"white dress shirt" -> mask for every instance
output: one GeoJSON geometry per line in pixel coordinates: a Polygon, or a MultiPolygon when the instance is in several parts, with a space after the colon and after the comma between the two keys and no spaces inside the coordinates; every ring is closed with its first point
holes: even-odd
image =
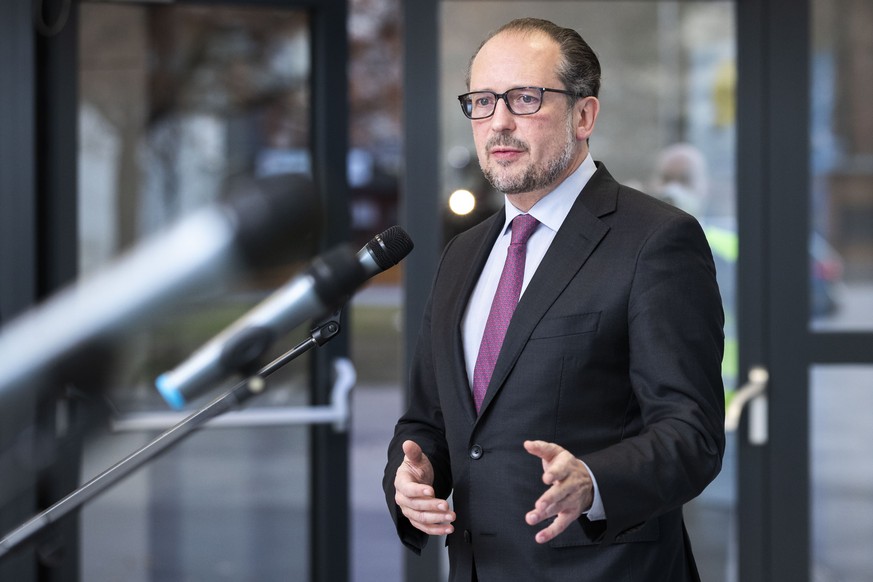
{"type": "MultiPolygon", "coordinates": [[[[493,298],[497,289],[511,239],[511,221],[522,212],[511,203],[509,196],[505,196],[505,223],[501,233],[496,240],[467,306],[462,323],[463,344],[467,374],[471,387],[478,353],[493,298]]],[[[527,241],[525,266],[521,292],[522,295],[559,229],[582,190],[597,169],[590,153],[578,168],[551,192],[536,203],[528,212],[541,223],[527,241]]],[[[587,515],[590,520],[600,520],[606,517],[594,475],[590,471],[594,487],[594,501],[587,515]]]]}

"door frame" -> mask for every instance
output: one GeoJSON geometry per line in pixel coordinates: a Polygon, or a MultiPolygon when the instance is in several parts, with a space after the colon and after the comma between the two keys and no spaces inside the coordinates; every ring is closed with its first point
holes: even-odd
{"type": "MultiPolygon", "coordinates": [[[[744,438],[739,438],[738,526],[739,534],[740,581],[788,580],[807,582],[811,576],[810,417],[809,378],[812,367],[821,364],[873,364],[873,332],[823,332],[810,329],[810,279],[809,242],[811,231],[810,157],[812,11],[811,1],[775,0],[738,0],[738,133],[737,172],[739,237],[740,243],[738,285],[739,308],[740,370],[762,365],[768,369],[768,443],[754,446],[744,438]]],[[[738,434],[746,434],[742,425],[738,434]]]]}
{"type": "Polygon", "coordinates": [[[791,580],[802,582],[809,579],[809,530],[808,387],[807,367],[802,359],[809,318],[808,238],[809,234],[809,3],[782,0],[736,1],[738,62],[737,119],[737,210],[740,247],[738,263],[738,334],[741,372],[760,365],[768,370],[768,442],[759,446],[747,442],[745,420],[738,431],[738,491],[737,500],[739,579],[746,581],[791,580]]]}

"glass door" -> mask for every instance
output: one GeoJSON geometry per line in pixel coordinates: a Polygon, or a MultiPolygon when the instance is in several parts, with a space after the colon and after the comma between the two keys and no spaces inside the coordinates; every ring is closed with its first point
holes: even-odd
{"type": "MultiPolygon", "coordinates": [[[[311,12],[255,3],[175,4],[83,2],[79,8],[79,98],[78,121],[79,262],[83,276],[145,238],[201,208],[244,191],[256,180],[282,174],[317,174],[314,133],[311,12]]],[[[309,405],[316,365],[308,353],[270,377],[270,390],[247,405],[244,425],[225,428],[204,428],[83,509],[81,521],[81,577],[86,580],[243,579],[317,579],[311,557],[312,494],[311,452],[316,445],[308,426],[274,421],[284,408],[309,405]]],[[[106,398],[115,421],[169,411],[153,386],[156,375],[170,369],[294,275],[315,249],[306,249],[297,263],[233,284],[229,288],[186,298],[175,312],[158,319],[122,347],[106,398]]],[[[156,429],[114,430],[92,435],[85,449],[82,477],[88,479],[157,436],[156,429]]],[[[303,340],[304,329],[274,345],[274,356],[303,340]]],[[[226,385],[216,386],[211,398],[237,381],[229,379],[226,385]]],[[[188,413],[204,405],[209,399],[191,402],[188,413]]]]}
{"type": "Polygon", "coordinates": [[[873,6],[868,2],[811,0],[809,152],[810,157],[809,228],[811,256],[809,278],[811,341],[817,346],[808,365],[809,388],[810,526],[810,567],[812,580],[865,580],[873,570],[873,555],[869,550],[873,541],[873,462],[866,446],[871,437],[869,415],[873,401],[873,351],[870,347],[873,330],[873,102],[864,95],[873,83],[873,6]],[[849,342],[846,351],[836,343],[849,342]]]}
{"type": "Polygon", "coordinates": [[[739,466],[739,581],[869,580],[873,489],[870,485],[871,458],[860,450],[866,436],[873,346],[870,315],[871,245],[873,241],[870,121],[873,114],[864,90],[872,82],[869,38],[873,23],[869,2],[775,1],[737,4],[740,60],[738,183],[742,194],[739,205],[740,245],[740,304],[741,370],[760,365],[769,371],[761,424],[746,420],[738,432],[739,466]],[[749,438],[747,429],[762,433],[764,438],[749,438]]]}

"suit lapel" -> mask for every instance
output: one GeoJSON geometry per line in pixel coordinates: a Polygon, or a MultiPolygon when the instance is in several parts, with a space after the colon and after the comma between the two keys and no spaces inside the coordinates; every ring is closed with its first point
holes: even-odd
{"type": "Polygon", "coordinates": [[[594,251],[610,228],[599,218],[616,210],[618,185],[602,165],[598,164],[598,169],[577,199],[555,237],[542,261],[521,298],[512,318],[481,408],[480,418],[503,385],[535,327],[594,251]]]}

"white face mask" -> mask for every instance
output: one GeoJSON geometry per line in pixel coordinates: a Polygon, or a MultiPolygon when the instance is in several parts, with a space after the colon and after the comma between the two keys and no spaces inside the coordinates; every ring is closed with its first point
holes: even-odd
{"type": "Polygon", "coordinates": [[[703,208],[702,199],[686,186],[679,182],[673,181],[664,184],[655,194],[656,197],[693,215],[698,216],[703,208]]]}

